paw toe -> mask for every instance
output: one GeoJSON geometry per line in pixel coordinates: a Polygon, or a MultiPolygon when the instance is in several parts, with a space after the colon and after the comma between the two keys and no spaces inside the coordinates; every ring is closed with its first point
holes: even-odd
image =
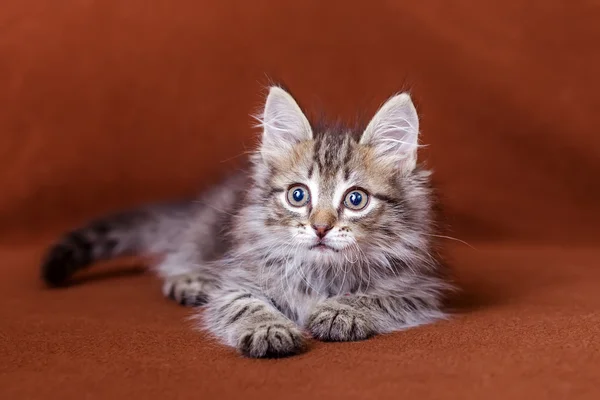
{"type": "Polygon", "coordinates": [[[309,320],[308,328],[312,335],[317,339],[325,341],[356,341],[365,339],[373,335],[374,330],[371,324],[362,312],[348,308],[323,308],[316,311],[309,320]]]}
{"type": "Polygon", "coordinates": [[[163,294],[168,298],[175,301],[180,304],[186,306],[201,306],[208,302],[208,295],[206,291],[207,284],[201,281],[188,278],[181,278],[181,279],[165,282],[163,289],[163,294]]]}
{"type": "Polygon", "coordinates": [[[281,358],[297,354],[303,351],[305,347],[304,340],[300,331],[294,327],[276,324],[274,325],[264,325],[250,330],[243,335],[240,340],[238,346],[239,351],[245,356],[255,358],[281,358]]]}

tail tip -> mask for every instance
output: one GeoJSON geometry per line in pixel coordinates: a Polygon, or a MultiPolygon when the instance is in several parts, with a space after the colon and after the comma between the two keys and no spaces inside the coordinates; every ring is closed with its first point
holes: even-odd
{"type": "Polygon", "coordinates": [[[42,263],[41,270],[41,278],[49,287],[56,287],[65,286],[70,276],[74,273],[77,268],[73,250],[62,244],[56,244],[47,253],[42,263]]]}

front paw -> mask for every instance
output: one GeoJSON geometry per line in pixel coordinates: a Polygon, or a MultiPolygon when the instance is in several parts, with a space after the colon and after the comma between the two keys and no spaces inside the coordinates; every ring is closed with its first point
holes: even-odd
{"type": "Polygon", "coordinates": [[[201,274],[192,274],[194,273],[170,278],[164,282],[162,291],[165,296],[177,302],[182,305],[195,307],[204,305],[207,301],[209,295],[216,287],[214,283],[208,280],[201,274]]]}
{"type": "Polygon", "coordinates": [[[305,341],[301,331],[290,323],[283,323],[275,321],[260,324],[247,329],[241,336],[237,346],[238,350],[245,356],[255,358],[279,358],[294,355],[302,352],[305,348],[305,341]]]}
{"type": "Polygon", "coordinates": [[[374,334],[374,327],[372,323],[364,313],[349,306],[341,304],[321,304],[314,310],[309,319],[307,325],[308,329],[314,338],[324,341],[356,341],[366,339],[374,334]]]}

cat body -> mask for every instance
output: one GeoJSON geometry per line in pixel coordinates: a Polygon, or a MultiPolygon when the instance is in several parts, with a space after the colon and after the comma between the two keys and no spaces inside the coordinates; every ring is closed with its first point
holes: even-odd
{"type": "Polygon", "coordinates": [[[260,147],[250,158],[251,167],[230,177],[194,201],[142,208],[102,218],[67,234],[49,250],[42,267],[44,280],[52,285],[64,284],[70,275],[98,260],[133,254],[152,254],[162,256],[154,268],[163,281],[163,294],[185,305],[204,306],[201,317],[203,327],[224,343],[251,357],[277,357],[295,354],[305,350],[305,331],[318,340],[333,341],[362,340],[374,335],[424,324],[444,317],[441,307],[442,294],[450,287],[440,276],[440,266],[432,255],[432,196],[429,180],[430,173],[417,165],[418,118],[410,97],[405,93],[392,97],[379,110],[366,128],[360,131],[319,128],[311,125],[291,95],[278,87],[271,87],[261,119],[263,131],[260,147]]]}

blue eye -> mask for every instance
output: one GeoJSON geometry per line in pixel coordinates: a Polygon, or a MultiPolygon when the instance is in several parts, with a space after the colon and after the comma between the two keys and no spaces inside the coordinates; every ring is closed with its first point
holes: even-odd
{"type": "Polygon", "coordinates": [[[369,198],[367,193],[363,190],[359,189],[350,190],[346,195],[344,200],[344,204],[347,208],[355,211],[364,209],[368,203],[369,198]]]}
{"type": "Polygon", "coordinates": [[[303,199],[305,195],[304,192],[304,190],[297,188],[299,189],[295,189],[292,194],[293,200],[296,202],[301,202],[303,199]]]}
{"type": "Polygon", "coordinates": [[[309,202],[310,198],[309,192],[307,188],[303,185],[296,184],[296,185],[291,186],[288,190],[287,196],[287,200],[289,204],[295,207],[300,207],[304,206],[309,202]]]}
{"type": "Polygon", "coordinates": [[[348,198],[351,204],[355,206],[359,206],[361,204],[362,200],[362,195],[358,192],[352,192],[349,196],[348,198]]]}

